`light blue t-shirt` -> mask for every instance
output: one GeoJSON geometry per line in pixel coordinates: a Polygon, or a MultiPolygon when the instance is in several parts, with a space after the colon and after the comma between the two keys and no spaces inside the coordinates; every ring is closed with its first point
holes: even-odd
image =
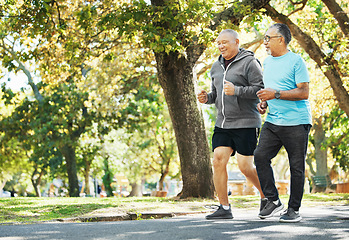
{"type": "MultiPolygon", "coordinates": [[[[297,88],[297,83],[309,82],[309,75],[304,60],[298,55],[290,51],[286,54],[279,57],[274,57],[270,56],[266,58],[263,64],[264,68],[263,77],[265,88],[270,88],[283,91],[289,90],[297,88]]],[[[268,101],[267,100],[269,110],[266,121],[279,126],[293,126],[303,124],[311,124],[311,111],[309,101],[305,100],[294,101],[278,99],[273,99],[268,101]]]]}

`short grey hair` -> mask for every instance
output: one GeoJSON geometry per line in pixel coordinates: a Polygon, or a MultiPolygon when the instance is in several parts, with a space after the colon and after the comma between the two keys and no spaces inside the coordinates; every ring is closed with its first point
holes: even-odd
{"type": "Polygon", "coordinates": [[[292,38],[292,36],[291,32],[289,28],[286,24],[278,23],[274,24],[269,28],[275,28],[278,32],[285,40],[286,45],[288,45],[290,42],[292,38]]]}
{"type": "Polygon", "coordinates": [[[235,30],[229,29],[224,29],[226,30],[222,30],[220,33],[220,34],[227,33],[231,34],[234,38],[235,39],[239,39],[239,35],[238,34],[235,30]]]}

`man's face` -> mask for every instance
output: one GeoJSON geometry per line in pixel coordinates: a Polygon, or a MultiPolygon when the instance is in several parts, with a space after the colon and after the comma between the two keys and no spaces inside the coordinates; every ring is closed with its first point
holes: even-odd
{"type": "Polygon", "coordinates": [[[283,48],[282,39],[281,39],[282,37],[278,32],[276,28],[270,28],[266,33],[265,35],[264,42],[265,47],[268,54],[273,56],[277,56],[279,51],[280,51],[280,48],[283,48]]]}
{"type": "Polygon", "coordinates": [[[217,41],[218,48],[222,55],[224,59],[228,60],[232,58],[238,53],[239,45],[239,39],[235,39],[232,34],[228,33],[221,33],[218,37],[216,43],[217,41]]]}

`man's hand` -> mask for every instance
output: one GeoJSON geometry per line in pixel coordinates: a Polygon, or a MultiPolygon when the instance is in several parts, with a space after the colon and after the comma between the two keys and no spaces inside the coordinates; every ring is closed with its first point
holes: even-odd
{"type": "Polygon", "coordinates": [[[202,90],[198,95],[197,93],[197,98],[200,103],[206,103],[208,100],[207,92],[204,90],[202,90]]]}
{"type": "Polygon", "coordinates": [[[275,98],[275,94],[276,90],[269,88],[265,88],[267,89],[262,89],[260,90],[256,93],[258,98],[263,102],[264,101],[271,100],[275,98]]]}
{"type": "Polygon", "coordinates": [[[257,104],[257,108],[260,114],[265,114],[266,110],[268,105],[267,102],[263,101],[265,102],[261,102],[257,104]]]}
{"type": "Polygon", "coordinates": [[[235,93],[235,88],[234,84],[228,81],[224,80],[224,84],[223,89],[224,87],[224,93],[227,95],[234,95],[235,93]]]}

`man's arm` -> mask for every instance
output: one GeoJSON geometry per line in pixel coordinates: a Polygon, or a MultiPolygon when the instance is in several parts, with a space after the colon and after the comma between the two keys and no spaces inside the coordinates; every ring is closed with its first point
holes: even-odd
{"type": "Polygon", "coordinates": [[[255,99],[256,97],[256,92],[263,88],[264,87],[263,80],[262,69],[257,59],[253,59],[249,64],[247,68],[246,74],[246,78],[248,82],[248,86],[235,86],[234,96],[235,95],[241,97],[239,98],[255,99]]]}
{"type": "Polygon", "coordinates": [[[214,80],[212,77],[211,86],[211,92],[209,93],[207,93],[207,100],[206,104],[211,104],[215,103],[215,100],[217,96],[217,93],[216,88],[214,84],[214,80]]]}
{"type": "MultiPolygon", "coordinates": [[[[308,82],[305,82],[297,84],[297,88],[290,90],[284,91],[280,91],[280,99],[284,100],[295,101],[303,100],[308,99],[309,95],[309,84],[308,82]]],[[[275,96],[276,90],[269,88],[265,89],[263,89],[257,92],[257,95],[261,101],[265,101],[275,99],[275,96]]]]}

